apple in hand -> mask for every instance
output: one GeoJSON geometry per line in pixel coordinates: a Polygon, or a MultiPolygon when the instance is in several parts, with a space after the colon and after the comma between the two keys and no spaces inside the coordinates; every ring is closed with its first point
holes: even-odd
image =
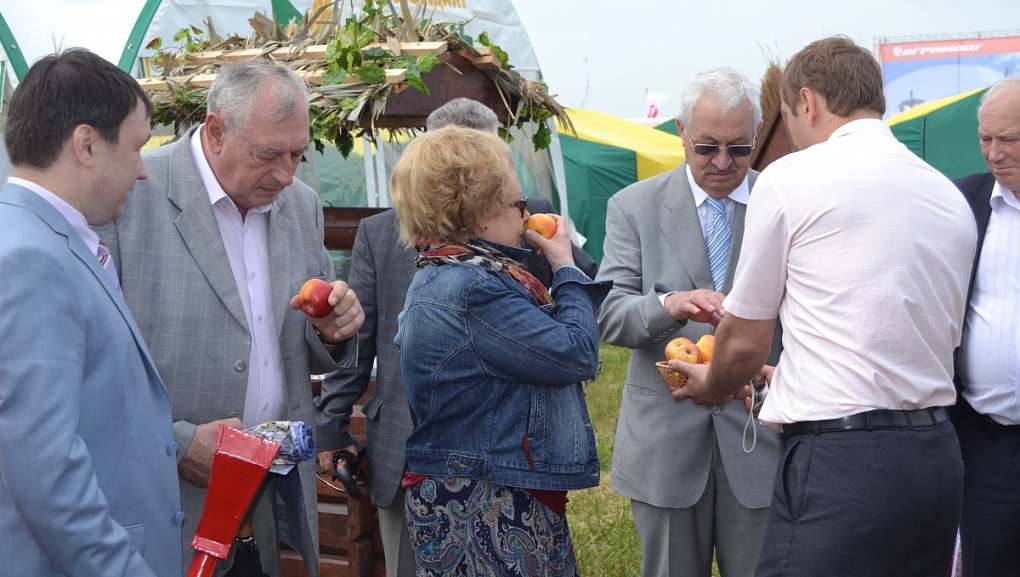
{"type": "MultiPolygon", "coordinates": [[[[548,214],[542,213],[538,213],[530,216],[526,224],[526,230],[533,230],[547,239],[551,239],[557,230],[557,225],[555,220],[548,214]]],[[[529,240],[528,242],[533,246],[537,246],[529,240]]]]}
{"type": "Polygon", "coordinates": [[[299,300],[301,308],[306,315],[313,318],[319,318],[327,316],[332,310],[333,306],[329,304],[328,299],[332,291],[332,285],[321,279],[317,278],[313,278],[305,282],[302,286],[299,293],[299,300]]]}
{"type": "Polygon", "coordinates": [[[705,334],[695,343],[700,350],[701,354],[701,363],[707,363],[712,360],[715,336],[712,334],[705,334]]]}
{"type": "Polygon", "coordinates": [[[667,360],[678,360],[689,363],[696,364],[700,362],[701,358],[701,354],[700,350],[696,344],[688,338],[684,337],[679,337],[670,341],[667,345],[665,351],[667,360]]]}

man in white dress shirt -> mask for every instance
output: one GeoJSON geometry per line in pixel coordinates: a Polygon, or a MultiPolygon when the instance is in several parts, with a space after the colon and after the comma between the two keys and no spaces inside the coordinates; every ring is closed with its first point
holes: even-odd
{"type": "Polygon", "coordinates": [[[961,341],[968,278],[977,235],[966,204],[951,182],[898,143],[881,119],[885,105],[880,67],[870,52],[844,36],[814,41],[791,59],[782,76],[782,112],[799,151],[781,158],[762,171],[748,207],[743,248],[733,288],[724,302],[726,313],[718,329],[713,361],[709,367],[670,361],[691,378],[673,397],[711,405],[727,402],[764,364],[773,324],[778,314],[784,329],[784,348],[759,418],[782,428],[788,444],[780,463],[756,576],[872,576],[925,577],[944,573],[951,560],[962,496],[963,467],[958,440],[945,408],[954,404],[952,349],[961,341]]]}
{"type": "Polygon", "coordinates": [[[972,207],[979,231],[978,254],[973,271],[962,344],[957,354],[957,382],[960,392],[954,418],[964,459],[965,477],[961,535],[964,575],[1010,577],[1020,576],[1020,446],[1020,355],[1017,348],[1020,335],[1020,275],[1016,274],[1020,260],[1020,147],[1020,77],[1014,76],[999,81],[984,94],[979,112],[978,137],[989,171],[961,178],[956,183],[972,207]]]}

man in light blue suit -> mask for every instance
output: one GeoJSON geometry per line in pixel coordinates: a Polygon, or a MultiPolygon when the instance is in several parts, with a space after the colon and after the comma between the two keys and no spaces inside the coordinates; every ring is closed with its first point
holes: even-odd
{"type": "Polygon", "coordinates": [[[98,259],[106,255],[106,267],[114,266],[90,225],[101,225],[120,216],[134,181],[148,176],[139,151],[148,138],[152,106],[134,79],[111,64],[86,50],[72,50],[42,59],[29,70],[12,97],[5,137],[14,170],[0,196],[0,377],[0,574],[31,576],[142,576],[181,577],[181,513],[170,398],[117,284],[98,259]]]}

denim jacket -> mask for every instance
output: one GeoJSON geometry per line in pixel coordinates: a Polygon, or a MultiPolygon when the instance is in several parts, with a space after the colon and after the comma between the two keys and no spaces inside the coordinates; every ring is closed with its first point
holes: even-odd
{"type": "MultiPolygon", "coordinates": [[[[534,489],[571,490],[599,485],[599,465],[594,437],[581,382],[597,376],[600,340],[595,314],[612,283],[594,283],[576,268],[562,267],[554,274],[551,291],[556,304],[539,306],[535,298],[509,275],[471,264],[449,264],[419,268],[410,287],[395,341],[401,350],[402,368],[414,427],[405,447],[410,472],[428,475],[465,477],[504,485],[534,489]]],[[[509,257],[520,260],[528,253],[525,249],[492,244],[509,257]]]]}

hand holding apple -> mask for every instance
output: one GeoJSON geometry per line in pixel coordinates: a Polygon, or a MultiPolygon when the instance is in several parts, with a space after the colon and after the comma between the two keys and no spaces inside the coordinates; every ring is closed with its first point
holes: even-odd
{"type": "Polygon", "coordinates": [[[554,271],[565,264],[574,265],[571,241],[565,219],[561,215],[540,213],[531,216],[525,229],[525,238],[528,243],[539,248],[539,254],[543,254],[548,260],[551,267],[554,271]],[[548,224],[549,220],[553,222],[554,227],[550,229],[548,224]],[[532,222],[537,217],[544,217],[538,220],[532,226],[532,222]],[[543,236],[547,234],[551,236],[543,236]]]}
{"type": "Polygon", "coordinates": [[[320,279],[312,279],[304,283],[298,295],[293,296],[289,304],[290,308],[302,310],[308,319],[327,344],[339,343],[355,335],[365,321],[364,312],[355,294],[344,281],[337,280],[332,283],[327,283],[320,279]]]}
{"type": "Polygon", "coordinates": [[[299,298],[301,310],[310,317],[315,318],[321,318],[326,316],[332,311],[332,307],[329,301],[329,297],[332,293],[333,288],[330,284],[323,280],[318,278],[314,278],[305,282],[302,286],[299,292],[299,298]]]}
{"type": "MultiPolygon", "coordinates": [[[[549,213],[538,213],[530,216],[526,223],[526,230],[535,231],[543,237],[550,240],[554,235],[558,227],[556,222],[549,213]]],[[[529,238],[528,243],[535,247],[539,246],[529,238]]]]}

